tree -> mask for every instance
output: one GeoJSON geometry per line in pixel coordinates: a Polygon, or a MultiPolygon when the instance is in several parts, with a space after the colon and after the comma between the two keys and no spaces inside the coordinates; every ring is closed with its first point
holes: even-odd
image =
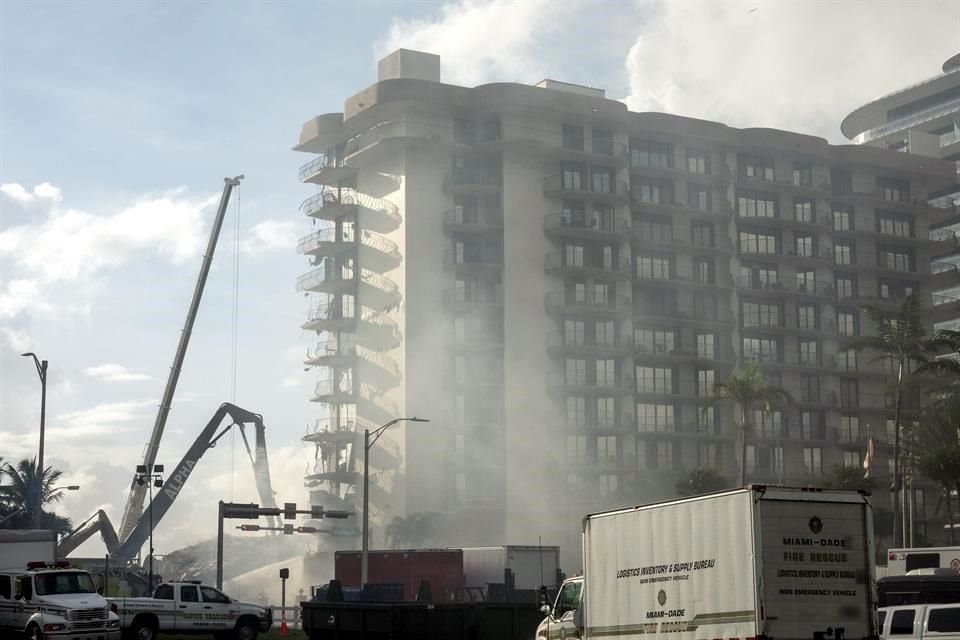
{"type": "Polygon", "coordinates": [[[757,409],[767,412],[779,409],[792,403],[792,396],[782,388],[767,385],[761,364],[756,361],[749,361],[733,373],[724,381],[713,384],[712,394],[704,401],[704,407],[709,408],[721,401],[732,401],[738,406],[740,417],[740,443],[739,482],[741,486],[746,485],[746,457],[747,437],[751,429],[749,421],[752,412],[757,409]]]}
{"type": "Polygon", "coordinates": [[[960,395],[953,395],[927,407],[921,412],[919,426],[915,431],[912,441],[912,454],[917,470],[928,478],[939,484],[947,500],[947,514],[951,525],[955,522],[949,499],[952,492],[960,490],[960,395]]]}
{"type": "Polygon", "coordinates": [[[678,496],[691,496],[721,490],[730,487],[730,483],[718,473],[715,469],[701,466],[692,470],[678,480],[675,486],[678,496]]]}
{"type": "Polygon", "coordinates": [[[870,478],[865,478],[863,469],[857,466],[852,467],[840,465],[835,465],[828,474],[824,480],[824,484],[825,488],[837,490],[857,491],[861,490],[866,491],[871,491],[874,486],[874,481],[870,478]]]}
{"type": "Polygon", "coordinates": [[[392,548],[419,548],[424,546],[437,535],[441,525],[441,514],[429,513],[413,513],[405,517],[395,516],[385,529],[385,537],[388,544],[392,548]]]}
{"type": "MultiPolygon", "coordinates": [[[[927,339],[925,325],[922,315],[923,309],[922,299],[916,294],[911,294],[893,311],[873,305],[862,306],[861,310],[874,326],[873,335],[865,336],[850,345],[857,351],[869,350],[878,353],[877,360],[891,360],[897,376],[893,386],[895,392],[894,425],[894,470],[891,488],[894,519],[899,515],[898,505],[901,480],[901,441],[903,394],[908,382],[909,371],[914,368],[919,372],[938,371],[942,367],[931,363],[931,356],[952,339],[951,332],[939,334],[932,340],[927,339]]],[[[894,527],[894,546],[898,545],[896,521],[894,527]]]]}
{"type": "MultiPolygon", "coordinates": [[[[20,529],[31,528],[34,524],[31,498],[39,485],[41,493],[41,505],[61,502],[63,495],[63,490],[55,486],[62,476],[62,472],[51,467],[45,467],[42,474],[41,482],[37,482],[36,460],[23,459],[15,466],[8,463],[0,471],[0,477],[4,477],[8,482],[0,486],[0,491],[9,513],[21,509],[19,513],[11,517],[2,524],[4,528],[20,529]]],[[[67,533],[73,530],[69,519],[44,510],[41,515],[41,527],[51,529],[61,533],[67,533]]]]}

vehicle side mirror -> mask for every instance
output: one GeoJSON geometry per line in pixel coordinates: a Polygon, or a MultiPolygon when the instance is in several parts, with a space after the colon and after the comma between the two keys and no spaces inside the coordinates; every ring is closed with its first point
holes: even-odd
{"type": "Polygon", "coordinates": [[[548,604],[544,604],[540,606],[539,610],[542,615],[546,616],[550,614],[551,612],[551,608],[548,604]]]}
{"type": "Polygon", "coordinates": [[[538,590],[538,595],[537,600],[538,604],[541,608],[545,605],[550,606],[550,601],[549,594],[546,586],[541,586],[538,590]]]}

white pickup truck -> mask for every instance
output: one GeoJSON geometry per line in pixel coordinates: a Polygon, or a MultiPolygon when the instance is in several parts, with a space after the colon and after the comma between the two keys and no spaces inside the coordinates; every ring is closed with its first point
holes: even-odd
{"type": "Polygon", "coordinates": [[[153,597],[129,598],[107,598],[112,610],[119,615],[122,629],[138,640],[154,640],[158,633],[203,634],[240,640],[254,640],[259,632],[266,632],[273,622],[272,609],[255,604],[240,602],[229,597],[217,589],[197,582],[175,582],[158,585],[153,597]]]}

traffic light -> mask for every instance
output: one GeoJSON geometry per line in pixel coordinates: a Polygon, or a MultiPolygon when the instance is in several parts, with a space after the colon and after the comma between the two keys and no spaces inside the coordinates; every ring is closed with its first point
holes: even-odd
{"type": "Polygon", "coordinates": [[[322,519],[324,516],[324,507],[321,505],[311,505],[311,518],[316,519],[322,519]]]}
{"type": "Polygon", "coordinates": [[[260,531],[261,527],[258,525],[253,525],[245,524],[238,527],[241,531],[260,531]]]}
{"type": "Polygon", "coordinates": [[[314,527],[306,526],[296,527],[296,533],[317,533],[318,529],[314,527]]]}
{"type": "Polygon", "coordinates": [[[223,518],[250,519],[258,519],[260,515],[259,505],[251,503],[246,504],[234,503],[223,503],[223,518]]]}
{"type": "Polygon", "coordinates": [[[283,514],[284,519],[292,520],[295,519],[297,514],[296,511],[297,510],[296,503],[291,503],[287,502],[289,503],[284,503],[283,514]]]}
{"type": "Polygon", "coordinates": [[[328,511],[330,510],[324,512],[323,517],[328,518],[341,519],[345,519],[355,514],[351,512],[343,511],[328,511]]]}
{"type": "Polygon", "coordinates": [[[292,535],[294,532],[294,526],[291,524],[285,524],[283,527],[283,531],[284,535],[292,535]]]}

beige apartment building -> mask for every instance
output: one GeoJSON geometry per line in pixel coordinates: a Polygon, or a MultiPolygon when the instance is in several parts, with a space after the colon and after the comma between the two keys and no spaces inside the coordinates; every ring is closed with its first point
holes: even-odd
{"type": "MultiPolygon", "coordinates": [[[[314,154],[299,176],[318,191],[300,207],[317,227],[299,245],[315,266],[297,285],[312,301],[305,327],[319,335],[307,361],[319,371],[315,397],[323,416],[305,440],[317,447],[317,466],[307,480],[314,504],[359,504],[364,430],[400,416],[418,415],[432,422],[393,428],[371,452],[376,547],[383,544],[382,525],[396,515],[438,511],[448,515],[448,545],[560,544],[568,571],[578,569],[580,521],[586,512],[674,496],[676,480],[696,466],[714,467],[732,482],[737,478],[737,431],[731,406],[702,410],[710,388],[745,360],[760,359],[771,382],[790,391],[797,403],[786,412],[756,415],[745,458],[749,482],[817,485],[834,465],[861,466],[868,435],[885,443],[893,420],[887,368],[846,348],[867,327],[857,311],[861,303],[893,304],[911,291],[925,291],[953,274],[930,274],[930,256],[943,252],[927,231],[946,214],[926,204],[927,196],[954,180],[953,163],[869,147],[830,145],[820,138],[770,129],[735,129],[722,124],[659,113],[633,113],[601,90],[548,80],[535,85],[498,83],[469,88],[440,82],[440,57],[401,49],[380,62],[378,82],[346,100],[342,113],[324,114],[304,123],[296,150],[314,154]]],[[[890,481],[885,445],[872,471],[882,485],[890,481]]],[[[885,490],[876,492],[878,507],[890,503],[885,490]]]]}

